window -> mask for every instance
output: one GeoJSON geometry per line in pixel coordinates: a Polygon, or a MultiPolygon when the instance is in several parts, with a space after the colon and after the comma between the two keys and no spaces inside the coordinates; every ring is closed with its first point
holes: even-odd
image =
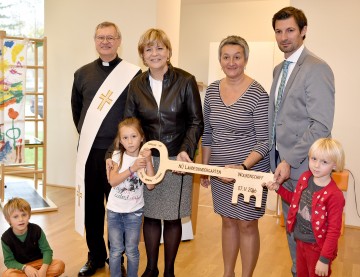
{"type": "Polygon", "coordinates": [[[44,34],[44,0],[1,0],[0,5],[0,30],[5,30],[8,36],[22,36],[34,38],[41,38],[44,34]]]}
{"type": "MultiPolygon", "coordinates": [[[[29,67],[26,72],[26,95],[25,114],[26,118],[25,129],[25,138],[35,137],[43,142],[44,136],[44,124],[42,120],[43,116],[44,71],[41,67],[44,65],[43,56],[43,47],[42,43],[32,43],[28,46],[27,53],[27,64],[29,67]],[[37,112],[37,117],[35,117],[35,108],[37,112]],[[41,69],[36,69],[39,65],[41,69]]],[[[0,30],[6,31],[6,36],[36,38],[42,38],[44,35],[44,0],[0,0],[0,30]]],[[[38,156],[39,164],[39,168],[42,168],[42,153],[43,149],[29,148],[25,148],[25,159],[27,163],[34,163],[35,156],[38,156]]]]}

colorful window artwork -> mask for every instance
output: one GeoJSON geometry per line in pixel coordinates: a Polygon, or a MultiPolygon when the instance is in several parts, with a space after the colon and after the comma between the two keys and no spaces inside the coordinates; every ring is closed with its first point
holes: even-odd
{"type": "Polygon", "coordinates": [[[27,40],[13,40],[5,38],[1,40],[0,59],[0,163],[6,164],[17,163],[22,163],[24,158],[25,128],[25,84],[26,64],[27,40]]]}

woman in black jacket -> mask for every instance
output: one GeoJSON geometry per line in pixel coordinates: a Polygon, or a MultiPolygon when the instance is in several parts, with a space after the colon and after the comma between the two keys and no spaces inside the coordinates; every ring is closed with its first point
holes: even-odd
{"type": "MultiPolygon", "coordinates": [[[[125,110],[125,117],[137,117],[141,121],[147,141],[156,140],[163,142],[167,147],[169,154],[169,159],[191,162],[194,157],[198,142],[203,130],[203,117],[200,96],[195,77],[183,70],[173,67],[170,63],[172,51],[171,45],[167,35],[160,29],[150,29],[141,36],[138,46],[138,53],[149,70],[134,78],[130,85],[125,110]]],[[[174,276],[174,263],[181,239],[182,231],[181,218],[190,216],[191,212],[192,174],[179,174],[167,171],[164,180],[151,191],[144,188],[145,205],[144,210],[144,223],[143,230],[147,256],[147,267],[141,277],[158,276],[159,271],[157,266],[161,233],[161,220],[164,221],[164,235],[165,263],[164,276],[174,276]]],[[[154,164],[157,170],[159,159],[154,152],[154,164]]]]}

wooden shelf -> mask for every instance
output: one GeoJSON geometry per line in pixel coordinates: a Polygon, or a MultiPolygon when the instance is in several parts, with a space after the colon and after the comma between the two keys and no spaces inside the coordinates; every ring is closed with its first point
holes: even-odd
{"type": "Polygon", "coordinates": [[[25,105],[31,105],[30,110],[33,114],[29,115],[25,114],[25,126],[33,128],[31,131],[32,135],[25,137],[25,149],[33,151],[34,156],[33,160],[24,162],[24,163],[0,165],[0,200],[2,205],[6,203],[5,194],[5,189],[7,180],[7,176],[11,176],[11,180],[17,177],[30,177],[34,185],[34,189],[50,207],[41,208],[33,211],[45,211],[57,209],[53,202],[47,198],[46,191],[47,182],[46,175],[46,164],[47,120],[46,116],[47,106],[47,38],[27,38],[6,36],[6,31],[0,31],[0,41],[7,40],[27,40],[29,44],[28,48],[34,52],[28,53],[27,61],[26,82],[33,84],[25,88],[25,97],[27,101],[25,105]]]}

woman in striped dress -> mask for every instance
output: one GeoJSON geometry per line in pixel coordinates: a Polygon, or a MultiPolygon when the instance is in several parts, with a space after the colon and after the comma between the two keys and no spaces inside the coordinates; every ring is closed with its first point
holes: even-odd
{"type": "MultiPolygon", "coordinates": [[[[268,139],[268,95],[261,85],[253,79],[245,74],[244,70],[248,60],[249,52],[248,44],[243,38],[236,36],[229,36],[220,43],[219,50],[219,62],[226,77],[211,84],[207,89],[204,102],[204,119],[205,127],[202,141],[203,163],[218,166],[230,166],[245,170],[249,169],[259,171],[269,172],[268,139]]],[[[256,208],[254,196],[250,198],[250,203],[244,202],[243,196],[239,195],[237,206],[232,203],[233,181],[214,177],[208,178],[204,175],[201,179],[201,184],[205,187],[211,186],[214,207],[214,211],[222,217],[222,241],[224,268],[224,277],[233,277],[237,257],[240,250],[242,265],[242,276],[252,276],[258,258],[260,247],[260,241],[258,227],[258,219],[264,214],[267,194],[267,190],[264,189],[261,208],[256,208]]]]}

